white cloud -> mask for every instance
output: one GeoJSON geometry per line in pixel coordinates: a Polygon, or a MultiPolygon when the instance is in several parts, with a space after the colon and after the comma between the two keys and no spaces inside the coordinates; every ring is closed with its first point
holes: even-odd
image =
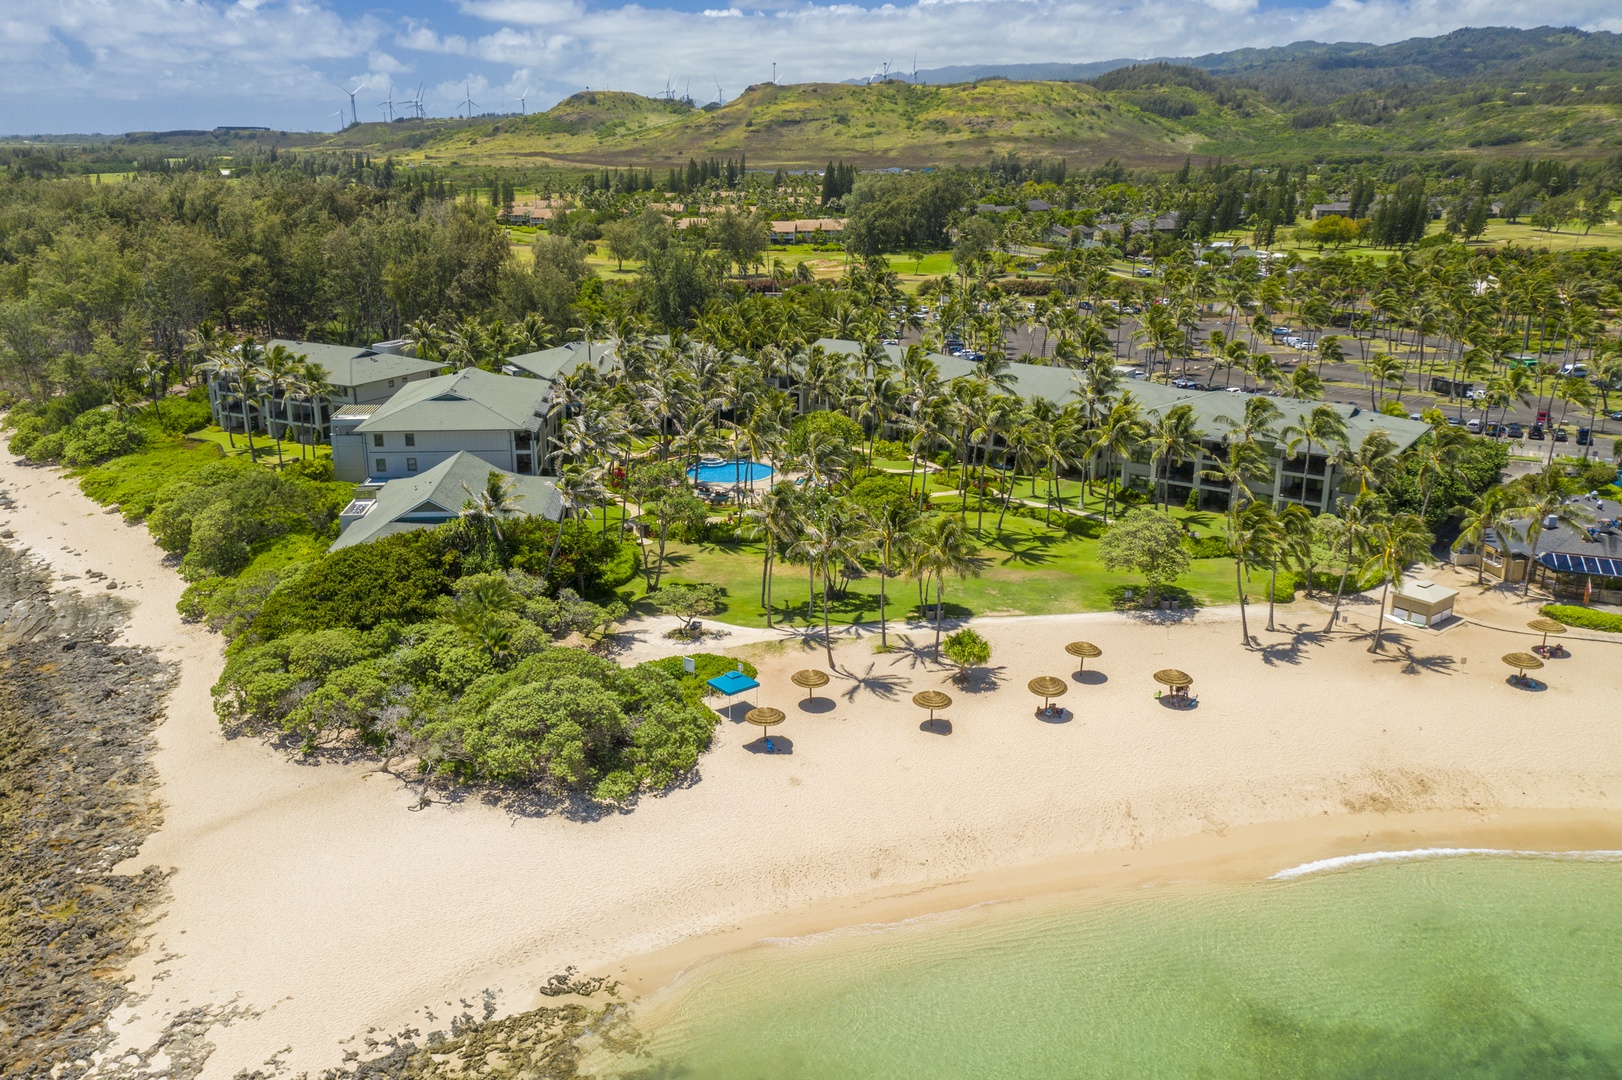
{"type": "Polygon", "coordinates": [[[705,101],[717,77],[730,94],[769,78],[775,59],[781,81],[843,80],[892,63],[925,68],[964,64],[1069,61],[1196,54],[1307,39],[1385,41],[1441,33],[1463,26],[1551,24],[1622,30],[1622,11],[1613,0],[1564,0],[1530,11],[1523,0],[1332,0],[1319,8],[1258,10],[1257,0],[894,0],[867,8],[847,1],[779,0],[683,12],[634,2],[594,8],[579,0],[442,0],[438,15],[394,16],[385,0],[369,0],[371,15],[340,15],[336,0],[0,0],[0,130],[25,131],[237,123],[320,126],[337,103],[332,83],[363,78],[378,82],[409,71],[437,88],[428,97],[430,109],[443,115],[464,98],[464,67],[477,103],[492,111],[515,108],[508,98],[534,83],[528,106],[536,110],[586,85],[660,93],[669,77],[705,101]]]}

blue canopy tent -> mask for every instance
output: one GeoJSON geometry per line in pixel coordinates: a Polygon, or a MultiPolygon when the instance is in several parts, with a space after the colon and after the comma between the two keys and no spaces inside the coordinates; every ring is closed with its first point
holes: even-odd
{"type": "Polygon", "coordinates": [[[737,670],[732,670],[723,675],[717,676],[707,680],[707,685],[729,699],[728,708],[731,704],[730,699],[735,695],[758,688],[760,684],[754,679],[737,670]]]}

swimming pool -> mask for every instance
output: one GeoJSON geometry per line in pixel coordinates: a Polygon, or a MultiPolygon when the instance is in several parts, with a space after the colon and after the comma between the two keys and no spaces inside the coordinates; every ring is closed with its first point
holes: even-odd
{"type": "Polygon", "coordinates": [[[728,484],[754,482],[769,479],[774,473],[774,468],[766,463],[744,460],[702,464],[687,470],[687,475],[700,483],[713,484],[728,484]]]}

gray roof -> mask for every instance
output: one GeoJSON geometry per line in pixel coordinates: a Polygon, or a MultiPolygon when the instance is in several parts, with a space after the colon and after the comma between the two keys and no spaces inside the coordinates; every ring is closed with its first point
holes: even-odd
{"type": "Polygon", "coordinates": [[[393,431],[449,431],[537,429],[537,413],[551,394],[549,384],[470,368],[451,374],[408,383],[354,429],[358,432],[393,431]]]}
{"type": "MultiPolygon", "coordinates": [[[[1585,520],[1583,526],[1575,528],[1562,522],[1551,528],[1543,529],[1537,539],[1538,559],[1556,565],[1553,556],[1562,555],[1614,560],[1622,559],[1622,503],[1595,497],[1584,496],[1574,500],[1585,520]]],[[[1521,534],[1530,522],[1523,520],[1511,522],[1504,536],[1490,536],[1489,541],[1495,547],[1523,556],[1530,554],[1531,545],[1521,534]]],[[[1556,569],[1569,569],[1563,564],[1556,569]]]]}
{"type": "MultiPolygon", "coordinates": [[[[1219,437],[1224,429],[1219,417],[1241,422],[1248,394],[1182,389],[1146,380],[1126,379],[1122,389],[1131,391],[1146,413],[1162,415],[1178,404],[1189,404],[1194,410],[1196,425],[1212,437],[1219,437]]],[[[1041,397],[1060,405],[1073,401],[1078,371],[1072,368],[1015,362],[1008,366],[1014,378],[1013,392],[1024,399],[1041,397]]],[[[1399,451],[1410,446],[1430,429],[1425,423],[1334,403],[1330,405],[1345,418],[1348,440],[1355,447],[1375,428],[1389,433],[1399,451]]],[[[1279,428],[1298,423],[1322,402],[1273,398],[1283,416],[1279,428]]],[[[930,353],[943,378],[952,379],[972,375],[976,365],[959,357],[930,353]]],[[[854,341],[825,338],[816,343],[826,351],[860,354],[862,346],[854,341]]],[[[899,346],[886,346],[886,350],[897,363],[903,351],[899,346]]]]}
{"type": "Polygon", "coordinates": [[[509,357],[503,361],[504,368],[514,368],[527,375],[551,381],[571,373],[583,364],[589,363],[600,372],[605,372],[617,362],[617,347],[611,343],[597,342],[590,345],[589,355],[585,342],[571,342],[554,348],[509,357]]]}
{"type": "Polygon", "coordinates": [[[517,513],[557,521],[561,516],[561,502],[555,483],[549,479],[508,473],[465,451],[418,475],[389,481],[378,488],[371,510],[347,527],[330,548],[336,550],[405,531],[433,527],[456,516],[470,494],[483,488],[491,471],[498,472],[509,480],[517,501],[517,513]]]}
{"type": "Polygon", "coordinates": [[[325,372],[328,381],[339,387],[353,387],[394,378],[402,378],[442,369],[443,364],[394,353],[379,353],[364,347],[344,346],[285,339],[273,339],[266,348],[282,345],[296,355],[301,355],[325,372]]]}

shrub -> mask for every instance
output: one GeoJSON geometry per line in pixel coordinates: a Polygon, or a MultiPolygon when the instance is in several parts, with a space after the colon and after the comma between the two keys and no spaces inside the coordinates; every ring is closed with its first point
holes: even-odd
{"type": "Polygon", "coordinates": [[[44,419],[37,416],[24,416],[11,423],[12,434],[8,444],[9,453],[20,456],[27,456],[30,449],[39,438],[46,433],[44,419]]]}
{"type": "Polygon", "coordinates": [[[290,481],[258,466],[236,462],[218,462],[204,466],[190,477],[173,482],[156,500],[148,524],[157,543],[166,551],[183,556],[181,574],[191,580],[210,575],[233,575],[244,569],[252,559],[254,544],[295,531],[324,531],[335,517],[338,492],[323,489],[347,485],[317,485],[290,481]]]}
{"type": "Polygon", "coordinates": [[[1569,626],[1611,633],[1622,633],[1622,614],[1603,612],[1575,605],[1548,604],[1542,607],[1539,613],[1569,626]]]}
{"type": "Polygon", "coordinates": [[[991,645],[972,628],[965,628],[946,637],[942,643],[942,654],[958,668],[958,678],[966,678],[972,668],[980,666],[988,662],[991,656],[991,645]]]}
{"type": "Polygon", "coordinates": [[[63,432],[61,458],[64,464],[77,468],[92,466],[108,459],[128,454],[142,447],[147,441],[147,432],[137,424],[119,417],[109,410],[96,410],[79,415],[63,432]]]}
{"type": "Polygon", "coordinates": [[[322,557],[298,579],[295,588],[285,584],[272,591],[252,625],[253,636],[266,641],[293,632],[338,627],[371,628],[389,620],[403,624],[417,622],[431,614],[435,600],[449,592],[452,583],[459,575],[459,560],[447,548],[438,530],[416,530],[341,549],[322,557]]]}
{"type": "Polygon", "coordinates": [[[829,410],[818,410],[802,415],[794,421],[786,446],[787,452],[792,456],[804,455],[812,432],[825,432],[835,445],[855,449],[865,444],[866,434],[858,423],[845,414],[829,410]]]}
{"type": "Polygon", "coordinates": [[[1233,556],[1233,552],[1225,537],[1217,535],[1200,537],[1190,537],[1184,542],[1192,558],[1197,559],[1228,558],[1233,556]]]}
{"type": "Polygon", "coordinates": [[[690,676],[685,673],[682,656],[675,656],[647,662],[642,666],[657,670],[676,678],[690,678],[702,686],[710,679],[737,670],[754,679],[758,673],[756,667],[748,661],[717,654],[700,652],[688,655],[694,660],[695,672],[690,676]]]}
{"type": "Polygon", "coordinates": [[[1280,570],[1274,583],[1273,595],[1272,599],[1276,603],[1288,603],[1294,601],[1297,587],[1297,578],[1294,573],[1280,570]]]}
{"type": "Polygon", "coordinates": [[[281,471],[285,477],[323,483],[334,482],[335,472],[331,458],[311,458],[289,461],[281,471]]]}
{"type": "Polygon", "coordinates": [[[60,432],[39,435],[30,442],[26,455],[28,460],[35,463],[54,462],[62,457],[64,449],[64,434],[60,432]]]}

